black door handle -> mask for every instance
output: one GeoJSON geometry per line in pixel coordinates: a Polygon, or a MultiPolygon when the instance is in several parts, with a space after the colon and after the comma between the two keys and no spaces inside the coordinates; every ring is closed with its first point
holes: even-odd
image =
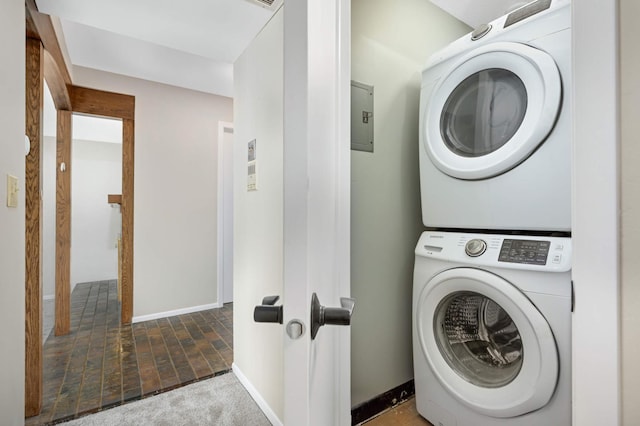
{"type": "Polygon", "coordinates": [[[312,341],[316,336],[320,327],[324,325],[350,325],[353,311],[355,303],[355,299],[342,297],[340,300],[341,304],[341,308],[333,308],[322,306],[315,292],[312,296],[311,313],[311,335],[312,341]]]}
{"type": "Polygon", "coordinates": [[[279,296],[275,295],[276,296],[268,296],[263,298],[261,305],[255,306],[254,311],[254,321],[264,323],[276,323],[283,324],[283,309],[282,305],[275,306],[275,303],[279,300],[279,296]]]}

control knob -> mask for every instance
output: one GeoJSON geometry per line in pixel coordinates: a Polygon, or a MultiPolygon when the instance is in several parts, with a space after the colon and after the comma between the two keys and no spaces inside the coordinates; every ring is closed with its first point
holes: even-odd
{"type": "Polygon", "coordinates": [[[481,255],[486,251],[487,245],[485,241],[481,239],[472,239],[466,243],[465,248],[465,252],[468,256],[473,257],[477,257],[481,255]]]}
{"type": "Polygon", "coordinates": [[[483,37],[491,31],[492,27],[490,24],[481,24],[481,25],[474,29],[474,30],[471,34],[471,40],[474,41],[481,39],[483,37]]]}

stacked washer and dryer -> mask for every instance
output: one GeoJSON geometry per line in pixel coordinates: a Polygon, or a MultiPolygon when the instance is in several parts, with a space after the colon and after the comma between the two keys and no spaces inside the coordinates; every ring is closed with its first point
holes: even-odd
{"type": "Polygon", "coordinates": [[[416,402],[418,412],[436,426],[571,425],[571,329],[572,295],[571,272],[571,123],[569,102],[571,85],[571,21],[569,0],[536,0],[472,32],[431,57],[422,75],[420,114],[420,162],[423,221],[428,230],[423,233],[416,248],[413,301],[413,335],[416,402]]]}

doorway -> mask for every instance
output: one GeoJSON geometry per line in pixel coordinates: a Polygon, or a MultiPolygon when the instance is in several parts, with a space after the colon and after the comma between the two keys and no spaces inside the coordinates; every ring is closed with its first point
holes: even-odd
{"type": "MultiPolygon", "coordinates": [[[[26,255],[27,270],[25,275],[26,305],[25,336],[26,340],[25,415],[34,416],[40,412],[43,399],[43,352],[43,338],[51,333],[43,330],[42,300],[44,295],[50,300],[55,293],[55,307],[54,326],[56,335],[66,335],[70,332],[71,309],[70,295],[71,291],[71,140],[72,112],[121,119],[122,161],[122,252],[116,256],[121,260],[122,305],[116,322],[131,323],[133,295],[133,210],[134,126],[135,97],[74,86],[65,86],[72,95],[73,101],[61,99],[60,86],[51,91],[52,98],[56,100],[54,129],[55,138],[48,141],[55,146],[55,160],[53,169],[55,173],[55,256],[49,263],[50,270],[55,270],[55,276],[48,284],[54,288],[44,288],[41,263],[43,251],[42,237],[44,225],[40,225],[43,170],[42,154],[47,147],[42,131],[44,94],[50,95],[49,89],[45,90],[41,63],[43,51],[39,41],[28,39],[29,55],[32,60],[27,67],[28,75],[34,77],[27,82],[27,88],[33,95],[33,102],[27,102],[28,117],[38,118],[27,122],[27,132],[31,140],[38,142],[27,157],[30,173],[27,177],[30,183],[26,192],[26,218],[35,224],[26,228],[26,241],[33,241],[26,255]]],[[[106,197],[103,202],[106,207],[106,197]]]]}
{"type": "Polygon", "coordinates": [[[119,267],[118,247],[122,232],[122,224],[119,199],[122,193],[122,121],[120,120],[74,114],[72,118],[72,159],[73,169],[71,190],[72,194],[71,273],[71,290],[81,283],[86,283],[117,280],[119,267]],[[116,200],[109,200],[110,196],[115,196],[116,200]]]}
{"type": "MultiPolygon", "coordinates": [[[[122,194],[122,121],[92,116],[74,115],[72,119],[72,159],[73,169],[71,190],[73,202],[71,216],[71,271],[70,292],[74,290],[76,284],[103,281],[116,281],[119,274],[119,256],[118,252],[122,222],[119,204],[108,204],[108,194],[122,194]]],[[[57,124],[55,106],[48,87],[45,83],[43,123],[43,191],[42,198],[43,216],[42,245],[43,267],[42,277],[43,287],[43,343],[53,328],[54,320],[56,245],[56,130],[57,124]]]]}
{"type": "Polygon", "coordinates": [[[218,127],[218,266],[218,300],[223,304],[233,302],[233,176],[233,123],[219,122],[218,127]]]}

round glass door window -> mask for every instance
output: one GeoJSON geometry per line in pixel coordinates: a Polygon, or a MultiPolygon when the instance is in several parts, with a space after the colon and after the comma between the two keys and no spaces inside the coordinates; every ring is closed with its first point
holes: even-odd
{"type": "Polygon", "coordinates": [[[442,78],[434,83],[432,90],[423,92],[424,105],[421,126],[421,137],[425,150],[434,166],[451,177],[468,180],[488,179],[506,172],[519,165],[543,143],[553,128],[560,111],[562,88],[559,70],[553,58],[547,52],[519,43],[498,42],[484,45],[463,55],[450,65],[450,69],[442,71],[442,78]]]}
{"type": "Polygon", "coordinates": [[[527,93],[524,83],[516,74],[506,69],[492,68],[477,72],[464,79],[452,92],[444,104],[440,121],[441,135],[446,146],[455,154],[466,157],[479,157],[495,151],[508,142],[518,130],[524,119],[527,107],[527,93]]]}
{"type": "Polygon", "coordinates": [[[434,314],[434,336],[439,350],[451,368],[466,381],[477,386],[491,388],[502,387],[515,379],[521,370],[523,359],[523,348],[521,336],[514,322],[505,310],[491,299],[476,292],[463,291],[454,293],[440,302],[434,314]]]}

